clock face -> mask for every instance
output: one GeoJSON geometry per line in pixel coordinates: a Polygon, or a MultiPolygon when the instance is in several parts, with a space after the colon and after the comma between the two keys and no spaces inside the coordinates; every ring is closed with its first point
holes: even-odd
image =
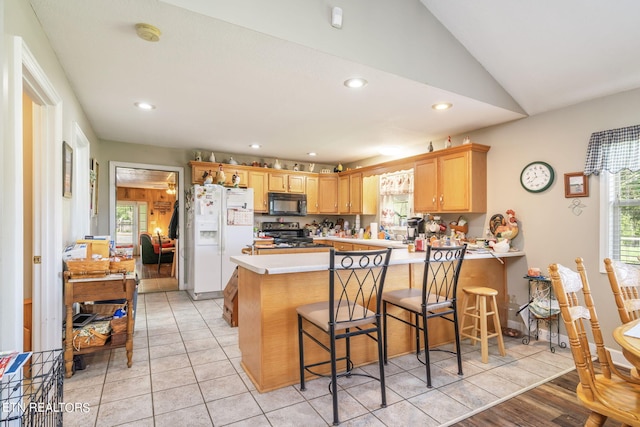
{"type": "Polygon", "coordinates": [[[527,191],[535,193],[541,192],[549,188],[552,184],[554,180],[554,170],[549,164],[539,161],[531,163],[524,167],[520,177],[521,184],[527,191]]]}

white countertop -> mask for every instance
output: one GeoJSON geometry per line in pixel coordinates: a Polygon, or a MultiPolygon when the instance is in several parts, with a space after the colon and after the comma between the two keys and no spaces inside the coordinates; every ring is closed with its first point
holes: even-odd
{"type": "MultiPolygon", "coordinates": [[[[312,253],[296,253],[265,255],[247,255],[231,256],[231,261],[245,268],[258,274],[278,274],[297,273],[328,270],[329,261],[329,252],[314,252],[312,253]]],[[[406,250],[406,245],[401,249],[394,249],[391,256],[390,265],[398,265],[424,262],[425,252],[415,252],[411,253],[406,250]]],[[[526,255],[523,251],[512,251],[505,253],[496,253],[486,250],[469,250],[465,256],[465,260],[513,257],[518,257],[526,255]]],[[[395,243],[393,241],[377,240],[360,240],[371,245],[375,242],[395,243]]],[[[355,242],[359,239],[343,239],[355,242]]]]}

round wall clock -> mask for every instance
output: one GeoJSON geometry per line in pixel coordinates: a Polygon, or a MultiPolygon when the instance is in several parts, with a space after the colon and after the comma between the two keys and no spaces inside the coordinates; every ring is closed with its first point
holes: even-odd
{"type": "Polygon", "coordinates": [[[553,168],[547,163],[540,161],[535,161],[525,166],[520,176],[520,182],[524,189],[533,193],[539,193],[549,188],[553,183],[555,174],[553,168]]]}

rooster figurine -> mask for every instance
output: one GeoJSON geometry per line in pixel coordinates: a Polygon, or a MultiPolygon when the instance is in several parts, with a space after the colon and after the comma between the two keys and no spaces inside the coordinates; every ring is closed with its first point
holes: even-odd
{"type": "Polygon", "coordinates": [[[519,233],[519,228],[515,217],[515,213],[512,209],[506,210],[507,219],[503,218],[501,226],[496,227],[495,234],[498,238],[511,240],[519,233]]]}

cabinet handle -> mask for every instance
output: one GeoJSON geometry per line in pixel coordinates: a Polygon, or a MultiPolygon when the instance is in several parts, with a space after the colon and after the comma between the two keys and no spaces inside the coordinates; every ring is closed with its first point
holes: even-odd
{"type": "Polygon", "coordinates": [[[443,206],[444,205],[443,194],[441,194],[440,199],[440,204],[443,206]]]}

